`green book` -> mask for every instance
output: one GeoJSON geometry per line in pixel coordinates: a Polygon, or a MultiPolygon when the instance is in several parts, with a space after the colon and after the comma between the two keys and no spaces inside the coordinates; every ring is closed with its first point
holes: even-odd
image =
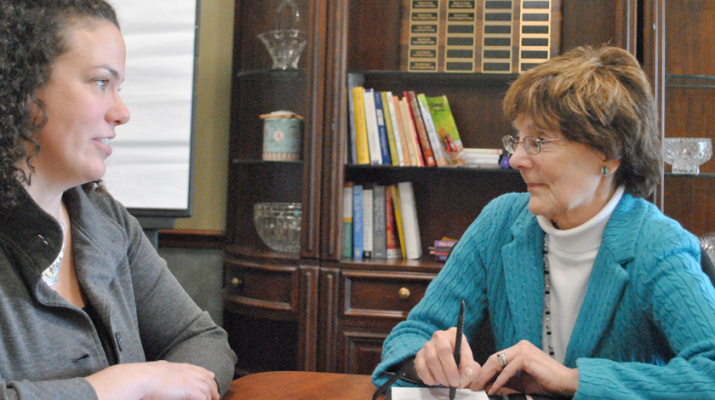
{"type": "Polygon", "coordinates": [[[457,127],[446,96],[426,97],[428,106],[436,131],[443,143],[450,145],[446,152],[451,164],[455,164],[459,163],[459,156],[464,149],[457,127]]]}

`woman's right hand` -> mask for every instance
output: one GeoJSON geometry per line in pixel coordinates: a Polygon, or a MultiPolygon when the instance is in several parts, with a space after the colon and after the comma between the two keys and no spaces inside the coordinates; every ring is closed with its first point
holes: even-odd
{"type": "Polygon", "coordinates": [[[466,338],[462,336],[460,365],[458,369],[454,357],[454,350],[456,335],[456,327],[443,331],[436,331],[431,338],[417,354],[415,358],[415,369],[421,380],[426,384],[432,386],[438,385],[461,388],[468,386],[477,375],[481,367],[473,358],[473,354],[466,338]]]}
{"type": "Polygon", "coordinates": [[[214,379],[214,374],[204,368],[188,364],[175,363],[164,361],[115,365],[87,377],[86,379],[94,388],[100,400],[219,400],[219,395],[217,385],[214,379]]]}

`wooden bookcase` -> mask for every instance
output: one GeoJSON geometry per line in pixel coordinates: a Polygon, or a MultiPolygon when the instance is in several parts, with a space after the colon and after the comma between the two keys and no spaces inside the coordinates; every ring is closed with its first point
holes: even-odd
{"type": "MultiPolygon", "coordinates": [[[[298,70],[270,71],[270,58],[255,34],[275,28],[270,16],[280,1],[236,0],[227,229],[225,260],[224,322],[239,357],[237,374],[279,369],[369,374],[379,360],[382,342],[394,325],[404,318],[442,267],[429,256],[429,242],[444,236],[459,237],[490,200],[503,193],[526,190],[519,173],[512,170],[486,170],[346,165],[346,143],[348,136],[347,75],[362,74],[366,87],[397,92],[412,90],[432,96],[447,95],[465,146],[499,148],[501,137],[513,130],[501,113],[501,101],[514,75],[408,73],[399,70],[401,1],[363,0],[305,0],[300,3],[303,28],[310,36],[298,70]],[[409,261],[342,259],[342,188],[345,182],[390,184],[410,180],[414,184],[423,252],[422,259],[409,261]],[[252,207],[257,201],[303,201],[301,252],[298,257],[269,252],[253,228],[252,207]],[[290,163],[261,161],[262,124],[257,115],[284,108],[304,115],[303,161],[290,163]]],[[[715,75],[708,63],[712,37],[713,11],[707,0],[689,0],[663,10],[665,0],[609,0],[587,1],[562,0],[562,50],[586,44],[595,46],[607,42],[627,49],[643,61],[657,89],[666,85],[664,115],[666,136],[712,136],[705,106],[714,100],[709,78],[692,78],[703,84],[701,88],[666,86],[672,75],[715,75]],[[693,52],[668,46],[666,68],[669,77],[660,76],[662,42],[658,23],[667,13],[667,41],[691,43],[708,50],[693,52]],[[687,30],[683,21],[697,22],[702,29],[687,30]],[[692,97],[694,92],[703,94],[693,104],[678,99],[692,97]],[[696,126],[683,125],[697,114],[696,126]],[[649,30],[655,22],[658,32],[649,30]]],[[[703,215],[711,215],[713,166],[705,163],[701,177],[665,176],[663,188],[666,211],[698,235],[715,228],[703,215]]],[[[488,336],[482,338],[487,344],[478,357],[489,354],[488,336]]]]}

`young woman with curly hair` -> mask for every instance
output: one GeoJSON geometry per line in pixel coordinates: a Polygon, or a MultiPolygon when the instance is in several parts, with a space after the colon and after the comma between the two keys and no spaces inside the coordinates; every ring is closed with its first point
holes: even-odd
{"type": "Polygon", "coordinates": [[[228,346],[226,334],[187,295],[150,244],[135,218],[97,184],[105,172],[105,160],[113,153],[109,143],[115,136],[115,127],[127,123],[131,115],[118,94],[125,72],[125,45],[114,10],[103,0],[0,0],[0,276],[0,399],[30,398],[37,399],[218,399],[232,380],[235,355],[228,346]]]}

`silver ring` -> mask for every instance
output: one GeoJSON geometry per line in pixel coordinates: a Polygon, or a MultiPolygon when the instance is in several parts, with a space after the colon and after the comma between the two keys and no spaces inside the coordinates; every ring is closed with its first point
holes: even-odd
{"type": "Polygon", "coordinates": [[[503,353],[498,353],[497,356],[497,358],[503,370],[508,365],[508,361],[506,355],[503,353]]]}

